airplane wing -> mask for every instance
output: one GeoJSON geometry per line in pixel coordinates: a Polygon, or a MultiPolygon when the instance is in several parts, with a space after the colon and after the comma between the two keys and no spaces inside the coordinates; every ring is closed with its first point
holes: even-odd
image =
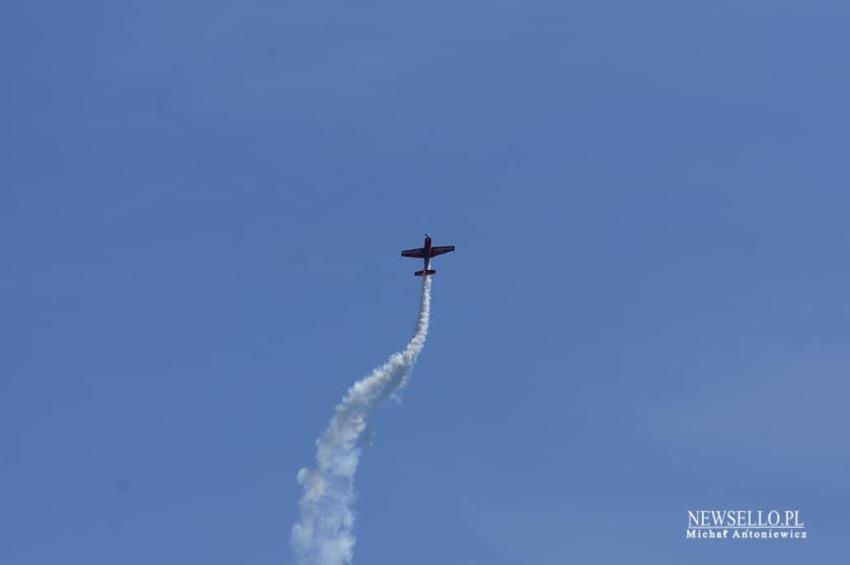
{"type": "Polygon", "coordinates": [[[401,251],[401,256],[405,257],[422,258],[424,257],[424,248],[418,248],[414,249],[410,249],[401,251]]]}
{"type": "Polygon", "coordinates": [[[453,244],[448,246],[437,246],[431,248],[431,255],[432,257],[443,254],[451,252],[455,250],[455,246],[453,244]]]}

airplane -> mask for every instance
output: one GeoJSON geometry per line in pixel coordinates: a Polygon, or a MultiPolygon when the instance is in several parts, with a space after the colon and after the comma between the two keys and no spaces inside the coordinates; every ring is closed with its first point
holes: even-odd
{"type": "Polygon", "coordinates": [[[400,252],[402,257],[422,258],[424,262],[424,266],[423,270],[414,272],[415,276],[426,276],[436,274],[436,270],[430,268],[431,257],[455,251],[455,245],[441,246],[432,246],[431,241],[431,237],[426,232],[423,248],[408,249],[400,252]]]}

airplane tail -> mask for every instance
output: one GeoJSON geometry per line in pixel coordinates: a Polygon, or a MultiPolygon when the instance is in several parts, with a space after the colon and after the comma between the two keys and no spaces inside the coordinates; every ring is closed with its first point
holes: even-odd
{"type": "Polygon", "coordinates": [[[427,270],[414,272],[415,276],[425,276],[432,275],[436,274],[436,270],[430,269],[427,270]]]}

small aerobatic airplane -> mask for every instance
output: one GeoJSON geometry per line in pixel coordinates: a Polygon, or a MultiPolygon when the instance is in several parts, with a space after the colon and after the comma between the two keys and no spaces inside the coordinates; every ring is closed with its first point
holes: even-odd
{"type": "Polygon", "coordinates": [[[412,249],[404,250],[400,253],[403,257],[422,258],[424,262],[424,269],[413,273],[417,276],[426,276],[436,274],[436,271],[430,268],[430,261],[432,257],[451,252],[455,250],[454,245],[432,247],[431,238],[426,232],[424,243],[424,247],[412,249]]]}

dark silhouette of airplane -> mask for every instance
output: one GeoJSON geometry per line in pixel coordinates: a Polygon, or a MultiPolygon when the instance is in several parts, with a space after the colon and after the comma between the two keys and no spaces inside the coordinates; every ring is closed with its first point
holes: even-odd
{"type": "Polygon", "coordinates": [[[432,257],[455,251],[454,245],[432,247],[431,238],[426,232],[423,248],[419,248],[404,250],[400,253],[403,257],[422,258],[424,263],[423,270],[414,272],[415,276],[426,276],[436,274],[436,270],[430,269],[430,262],[432,257]]]}

